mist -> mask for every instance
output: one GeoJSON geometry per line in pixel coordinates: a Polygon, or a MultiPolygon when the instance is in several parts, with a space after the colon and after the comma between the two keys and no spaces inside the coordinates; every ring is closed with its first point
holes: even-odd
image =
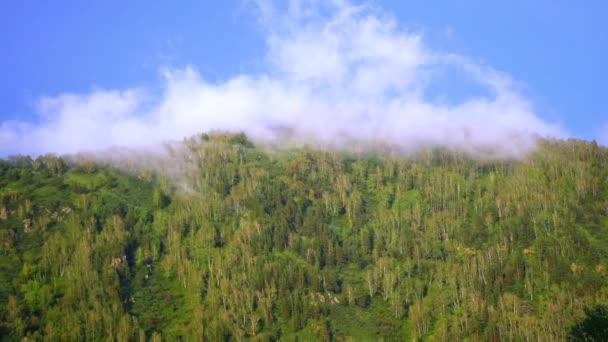
{"type": "Polygon", "coordinates": [[[405,29],[388,14],[370,6],[345,2],[291,1],[286,8],[279,8],[271,1],[258,1],[249,5],[265,37],[266,47],[263,72],[239,73],[220,81],[209,81],[193,66],[160,69],[160,92],[137,86],[125,89],[94,89],[86,93],[69,93],[40,97],[36,102],[37,122],[13,121],[0,123],[0,155],[19,154],[39,155],[50,152],[60,154],[145,148],[150,151],[164,143],[212,130],[243,131],[255,141],[280,141],[289,132],[289,139],[329,147],[343,148],[353,143],[388,145],[410,151],[422,147],[441,147],[482,155],[520,157],[532,150],[538,137],[562,137],[567,135],[560,126],[543,120],[535,110],[533,102],[521,94],[515,81],[508,75],[461,55],[432,49],[426,44],[422,33],[405,29]],[[456,88],[459,81],[445,78],[455,71],[483,91],[450,101],[428,95],[441,82],[453,82],[456,88]]]}

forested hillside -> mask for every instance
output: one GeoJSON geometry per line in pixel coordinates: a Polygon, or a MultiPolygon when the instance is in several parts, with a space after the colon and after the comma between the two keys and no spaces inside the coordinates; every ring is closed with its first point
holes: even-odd
{"type": "Polygon", "coordinates": [[[85,158],[13,157],[0,162],[0,335],[3,340],[110,340],[242,340],[401,341],[415,339],[442,340],[561,340],[581,338],[584,334],[606,334],[608,295],[608,150],[593,143],[578,141],[540,141],[538,150],[521,160],[481,160],[456,152],[429,148],[408,156],[390,152],[360,153],[301,148],[277,150],[256,147],[242,134],[211,133],[188,139],[165,167],[103,164],[85,158]]]}

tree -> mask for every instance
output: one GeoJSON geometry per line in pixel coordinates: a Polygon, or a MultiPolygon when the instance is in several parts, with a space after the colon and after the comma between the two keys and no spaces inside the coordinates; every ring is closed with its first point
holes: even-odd
{"type": "Polygon", "coordinates": [[[608,337],[608,307],[604,305],[599,305],[592,308],[585,309],[585,318],[574,325],[570,330],[568,337],[568,341],[605,341],[608,337]]]}

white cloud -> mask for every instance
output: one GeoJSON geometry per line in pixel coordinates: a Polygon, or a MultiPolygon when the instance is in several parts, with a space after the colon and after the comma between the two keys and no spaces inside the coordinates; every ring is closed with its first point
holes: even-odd
{"type": "Polygon", "coordinates": [[[330,3],[315,1],[291,1],[285,11],[278,10],[271,1],[256,1],[267,40],[266,72],[259,74],[238,74],[222,82],[208,82],[192,67],[162,70],[163,88],[157,98],[141,89],[95,90],[85,94],[71,94],[40,98],[39,104],[40,123],[6,122],[0,124],[0,155],[15,153],[39,154],[47,152],[64,153],[97,150],[115,146],[140,146],[171,140],[214,129],[242,130],[258,138],[271,136],[277,127],[291,128],[299,137],[306,137],[322,143],[336,143],[338,137],[393,144],[409,150],[423,144],[468,150],[491,149],[502,155],[517,156],[533,147],[535,136],[564,136],[562,129],[539,118],[529,100],[519,94],[508,76],[485,66],[475,64],[463,56],[433,51],[427,47],[421,34],[402,29],[395,20],[375,9],[337,0],[330,3]],[[428,89],[442,72],[450,68],[458,68],[491,95],[470,97],[451,105],[434,103],[425,96],[428,89]]]}

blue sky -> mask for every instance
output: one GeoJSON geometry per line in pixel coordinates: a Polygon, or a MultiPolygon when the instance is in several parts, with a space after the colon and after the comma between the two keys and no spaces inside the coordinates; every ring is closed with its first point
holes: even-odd
{"type": "MultiPolygon", "coordinates": [[[[349,96],[360,96],[361,87],[354,90],[334,82],[335,70],[329,69],[322,58],[314,61],[317,68],[312,74],[307,64],[296,71],[289,69],[292,47],[289,42],[317,29],[347,10],[321,5],[314,1],[303,1],[305,9],[316,13],[312,17],[288,11],[285,2],[229,0],[223,1],[101,1],[97,2],[9,0],[0,3],[0,126],[0,153],[32,153],[76,151],[69,144],[79,145],[78,139],[67,138],[55,146],[46,141],[57,129],[59,136],[82,126],[66,124],[75,110],[92,113],[83,130],[105,120],[103,115],[124,117],[129,124],[134,120],[155,120],[154,129],[135,125],[142,136],[154,134],[165,140],[180,137],[157,132],[164,118],[152,115],[169,106],[166,99],[184,99],[183,103],[205,106],[209,103],[224,103],[201,93],[187,98],[185,84],[202,91],[212,86],[217,90],[232,89],[230,96],[254,96],[258,105],[276,93],[251,94],[251,87],[234,85],[233,81],[244,77],[255,90],[261,87],[259,78],[268,78],[280,84],[294,85],[294,92],[282,95],[289,97],[304,87],[309,94],[320,85],[342,95],[324,98],[325,102],[314,108],[324,108],[349,96]],[[109,108],[90,107],[95,101],[114,104],[109,108]],[[267,4],[274,9],[271,14],[262,11],[267,4]]],[[[538,125],[537,133],[564,137],[571,136],[608,142],[608,112],[605,107],[608,51],[608,4],[601,1],[442,1],[368,1],[364,14],[391,24],[377,32],[391,31],[392,37],[421,39],[415,48],[397,53],[418,53],[458,57],[457,67],[428,59],[414,63],[416,69],[443,69],[431,77],[421,73],[404,85],[394,85],[397,80],[376,80],[385,91],[356,108],[348,108],[350,114],[341,113],[340,120],[351,120],[351,115],[374,115],[373,103],[381,102],[376,111],[387,109],[395,98],[413,99],[432,116],[479,97],[493,101],[491,93],[500,92],[486,81],[498,72],[508,81],[509,108],[518,113],[519,125],[538,125]],[[419,83],[425,83],[423,101],[408,94],[418,91],[419,83]],[[464,64],[490,70],[474,76],[464,64]],[[444,107],[428,109],[428,105],[438,103],[444,107]]],[[[415,127],[441,123],[471,106],[467,104],[449,114],[442,114],[424,122],[411,117],[415,127]]],[[[195,128],[238,128],[237,118],[228,122],[206,122],[195,128]]],[[[131,141],[115,137],[127,130],[122,121],[112,136],[114,146],[131,141]]],[[[99,136],[96,144],[85,145],[90,149],[102,147],[108,137],[99,136]]],[[[359,18],[348,22],[335,21],[344,25],[362,25],[367,21],[359,18]]],[[[474,119],[455,121],[467,131],[474,119]]],[[[295,51],[314,54],[316,50],[299,45],[295,51]]],[[[216,107],[210,107],[208,112],[189,113],[187,117],[209,115],[216,107]]],[[[282,111],[297,113],[304,111],[280,105],[282,111]]],[[[504,103],[497,100],[489,111],[498,111],[504,103]]],[[[243,110],[258,113],[259,109],[243,104],[243,110]]],[[[275,123],[276,115],[261,121],[275,123]]],[[[404,76],[413,73],[399,66],[404,76]]],[[[346,5],[352,7],[363,3],[354,1],[346,5]]],[[[247,125],[252,116],[246,116],[243,122],[247,125]]]]}

